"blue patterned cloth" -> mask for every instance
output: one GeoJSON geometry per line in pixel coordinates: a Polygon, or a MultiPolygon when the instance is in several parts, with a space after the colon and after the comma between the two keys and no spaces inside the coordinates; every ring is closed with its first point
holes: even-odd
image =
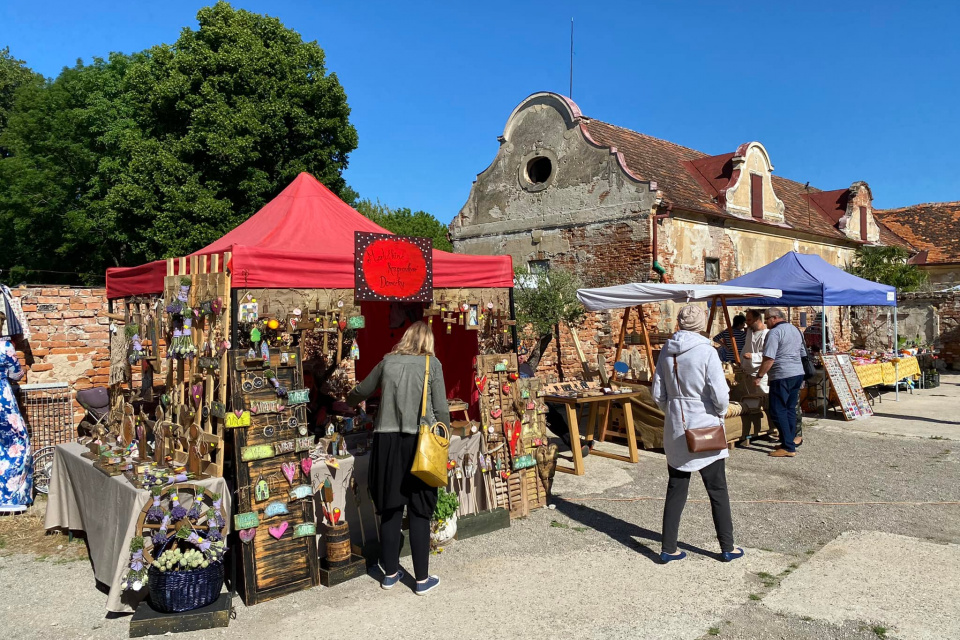
{"type": "Polygon", "coordinates": [[[32,503],[33,465],[27,427],[19,411],[9,380],[19,381],[24,374],[12,343],[8,340],[3,340],[0,344],[0,510],[24,508],[32,503]]]}

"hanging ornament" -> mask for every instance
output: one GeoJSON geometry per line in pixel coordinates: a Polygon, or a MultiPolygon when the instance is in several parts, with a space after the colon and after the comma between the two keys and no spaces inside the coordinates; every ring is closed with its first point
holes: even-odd
{"type": "Polygon", "coordinates": [[[354,360],[358,360],[360,356],[359,353],[359,349],[357,341],[353,340],[350,351],[350,358],[354,360]]]}
{"type": "Polygon", "coordinates": [[[265,340],[261,345],[260,349],[262,358],[264,362],[268,362],[270,355],[269,351],[269,347],[265,340]]]}
{"type": "Polygon", "coordinates": [[[247,360],[255,360],[257,356],[256,352],[252,346],[248,351],[247,354],[247,360]]]}
{"type": "Polygon", "coordinates": [[[250,339],[252,343],[257,343],[261,341],[261,333],[258,327],[254,327],[250,333],[250,339]]]}

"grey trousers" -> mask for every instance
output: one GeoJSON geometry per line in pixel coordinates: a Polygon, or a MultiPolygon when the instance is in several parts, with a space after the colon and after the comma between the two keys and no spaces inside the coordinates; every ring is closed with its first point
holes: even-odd
{"type": "MultiPolygon", "coordinates": [[[[721,551],[728,552],[734,550],[733,524],[725,474],[725,459],[720,459],[705,467],[699,471],[710,500],[713,519],[721,551]]],[[[669,477],[666,500],[664,506],[662,532],[662,551],[674,555],[677,551],[678,531],[682,514],[687,498],[691,473],[678,470],[668,466],[669,477]]]]}

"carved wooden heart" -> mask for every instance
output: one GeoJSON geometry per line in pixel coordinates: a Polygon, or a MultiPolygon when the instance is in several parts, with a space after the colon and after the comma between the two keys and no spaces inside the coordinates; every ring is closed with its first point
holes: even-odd
{"type": "Polygon", "coordinates": [[[268,531],[270,535],[276,539],[280,539],[289,527],[288,521],[283,521],[278,525],[273,527],[269,527],[268,531]]]}

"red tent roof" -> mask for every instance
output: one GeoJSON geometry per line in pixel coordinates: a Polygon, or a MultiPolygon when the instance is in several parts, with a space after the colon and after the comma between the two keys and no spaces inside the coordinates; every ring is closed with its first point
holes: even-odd
{"type": "MultiPolygon", "coordinates": [[[[234,288],[354,288],[354,231],[390,233],[351,208],[311,175],[302,172],[291,184],[254,215],[218,240],[191,255],[205,255],[232,251],[231,273],[234,288]]],[[[512,259],[508,256],[473,256],[433,250],[434,287],[513,287],[512,259]]],[[[107,269],[107,295],[111,298],[162,292],[166,266],[163,260],[128,268],[107,269]]]]}

